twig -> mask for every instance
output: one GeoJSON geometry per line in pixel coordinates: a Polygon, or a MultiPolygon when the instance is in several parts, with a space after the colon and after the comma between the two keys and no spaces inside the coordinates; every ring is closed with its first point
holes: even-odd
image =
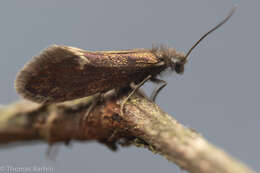
{"type": "Polygon", "coordinates": [[[45,140],[51,143],[63,142],[67,143],[71,140],[96,140],[107,145],[112,149],[116,149],[116,143],[123,145],[130,144],[147,148],[154,152],[162,155],[182,168],[192,173],[248,173],[253,172],[248,168],[208,142],[198,133],[182,125],[169,115],[165,113],[154,103],[137,93],[126,103],[123,116],[120,113],[120,106],[127,93],[106,96],[104,101],[93,108],[85,122],[82,120],[89,106],[95,97],[93,96],[83,99],[59,104],[47,105],[40,105],[24,101],[18,102],[0,109],[0,143],[3,144],[20,141],[45,140]]]}

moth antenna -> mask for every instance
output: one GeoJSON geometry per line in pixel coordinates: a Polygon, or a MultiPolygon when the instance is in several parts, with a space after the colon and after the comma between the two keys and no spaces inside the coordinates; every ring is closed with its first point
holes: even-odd
{"type": "Polygon", "coordinates": [[[219,23],[214,27],[211,29],[200,38],[189,50],[185,56],[185,59],[187,59],[187,58],[196,46],[206,37],[211,33],[227,22],[234,13],[236,11],[237,7],[237,5],[235,5],[226,17],[219,23]]]}

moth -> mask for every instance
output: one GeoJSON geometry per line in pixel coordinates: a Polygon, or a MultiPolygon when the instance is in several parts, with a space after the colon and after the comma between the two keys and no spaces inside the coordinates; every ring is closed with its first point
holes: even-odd
{"type": "Polygon", "coordinates": [[[140,84],[139,86],[148,80],[163,83],[163,84],[157,91],[157,92],[165,86],[167,83],[157,78],[157,76],[167,69],[175,72],[181,75],[184,71],[184,67],[188,60],[189,55],[192,51],[205,37],[225,23],[233,14],[236,8],[234,7],[228,15],[217,25],[202,36],[190,49],[186,54],[179,52],[174,49],[165,46],[149,49],[137,49],[113,51],[88,51],[74,47],[54,45],[42,51],[39,55],[35,56],[33,60],[24,66],[24,67],[18,74],[15,83],[15,87],[17,91],[23,98],[40,103],[53,103],[76,99],[92,95],[96,93],[103,93],[112,89],[125,87],[130,85],[131,83],[140,84]]]}

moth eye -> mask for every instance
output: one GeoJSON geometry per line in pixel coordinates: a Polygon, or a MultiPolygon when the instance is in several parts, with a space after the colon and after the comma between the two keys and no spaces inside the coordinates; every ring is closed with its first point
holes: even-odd
{"type": "Polygon", "coordinates": [[[175,69],[176,73],[180,74],[184,72],[184,64],[178,63],[175,64],[175,69]]]}

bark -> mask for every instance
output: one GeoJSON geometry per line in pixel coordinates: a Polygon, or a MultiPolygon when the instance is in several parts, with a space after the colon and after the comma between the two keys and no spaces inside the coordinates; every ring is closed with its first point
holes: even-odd
{"type": "Polygon", "coordinates": [[[12,142],[31,141],[36,140],[46,142],[50,144],[61,142],[67,143],[72,140],[78,140],[82,141],[95,140],[108,146],[110,149],[115,150],[118,144],[125,146],[133,144],[139,147],[144,147],[155,153],[160,154],[172,162],[176,163],[179,167],[193,173],[248,173],[253,172],[244,165],[230,156],[220,149],[211,144],[201,135],[195,131],[186,127],[178,122],[171,116],[162,111],[157,105],[144,97],[139,93],[134,94],[124,107],[124,114],[120,114],[120,106],[128,92],[117,94],[113,93],[105,96],[103,100],[93,107],[85,120],[83,120],[91,103],[97,99],[96,95],[73,101],[56,104],[46,105],[41,105],[26,101],[20,101],[7,106],[3,106],[0,110],[0,143],[2,147],[8,145],[12,142]]]}

